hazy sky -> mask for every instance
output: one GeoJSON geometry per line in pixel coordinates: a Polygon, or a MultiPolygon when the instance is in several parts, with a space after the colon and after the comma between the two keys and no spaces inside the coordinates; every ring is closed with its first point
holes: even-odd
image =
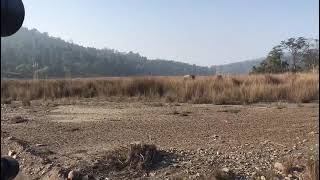
{"type": "Polygon", "coordinates": [[[299,36],[319,38],[319,0],[23,0],[26,10],[25,26],[29,28],[36,28],[41,32],[47,32],[51,35],[60,37],[66,40],[71,40],[82,45],[100,48],[112,48],[121,51],[133,51],[149,58],[160,58],[180,61],[202,65],[222,64],[265,56],[270,49],[286,38],[299,36]]]}

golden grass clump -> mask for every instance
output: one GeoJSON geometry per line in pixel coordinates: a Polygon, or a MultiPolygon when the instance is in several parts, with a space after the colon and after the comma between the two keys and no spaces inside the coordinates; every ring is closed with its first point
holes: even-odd
{"type": "Polygon", "coordinates": [[[74,97],[79,98],[108,97],[135,97],[158,100],[163,99],[169,102],[213,103],[216,104],[238,104],[264,102],[275,102],[279,101],[304,103],[319,99],[319,78],[318,74],[310,73],[302,73],[292,74],[291,73],[274,75],[270,74],[264,75],[254,75],[198,77],[194,80],[183,80],[183,77],[140,77],[93,79],[51,80],[1,80],[1,99],[23,100],[28,99],[32,100],[39,99],[54,99],[74,97]]]}

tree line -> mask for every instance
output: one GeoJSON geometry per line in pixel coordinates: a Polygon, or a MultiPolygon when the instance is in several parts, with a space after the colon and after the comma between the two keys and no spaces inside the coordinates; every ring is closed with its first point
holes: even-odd
{"type": "Polygon", "coordinates": [[[311,71],[319,70],[319,39],[309,39],[302,37],[297,38],[290,38],[281,42],[279,45],[273,47],[271,51],[268,54],[265,60],[262,61],[259,66],[254,66],[251,73],[281,73],[290,71],[291,72],[311,71]]]}
{"type": "Polygon", "coordinates": [[[151,60],[144,57],[137,53],[131,52],[120,52],[113,49],[103,48],[105,49],[98,49],[89,47],[85,47],[50,36],[46,33],[41,33],[35,29],[22,28],[13,36],[1,39],[1,77],[30,78],[39,78],[75,77],[115,76],[165,75],[183,75],[187,74],[210,75],[215,74],[214,68],[204,67],[178,62],[159,59],[151,60]]]}

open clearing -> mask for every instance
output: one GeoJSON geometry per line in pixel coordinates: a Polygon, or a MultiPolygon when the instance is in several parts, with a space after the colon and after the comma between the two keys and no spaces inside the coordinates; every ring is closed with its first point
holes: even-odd
{"type": "MultiPolygon", "coordinates": [[[[226,105],[196,104],[128,101],[105,101],[94,99],[87,100],[75,100],[70,103],[59,101],[47,103],[42,101],[33,101],[30,107],[23,107],[20,102],[14,102],[9,105],[1,105],[1,154],[7,154],[9,150],[15,150],[18,154],[18,158],[22,166],[22,174],[31,179],[44,179],[50,176],[54,168],[59,167],[67,169],[85,163],[88,167],[99,154],[124,146],[128,145],[132,142],[138,141],[149,144],[154,144],[159,148],[175,155],[166,166],[152,170],[147,176],[152,178],[181,177],[196,179],[208,174],[214,169],[226,167],[231,169],[247,180],[271,169],[276,161],[281,162],[291,157],[303,160],[313,156],[318,157],[319,121],[319,103],[297,104],[287,104],[281,103],[246,105],[226,105]],[[27,121],[19,123],[12,123],[11,118],[17,116],[25,117],[27,121]]],[[[125,176],[114,173],[102,173],[99,177],[114,179],[131,179],[132,177],[125,176]]]]}

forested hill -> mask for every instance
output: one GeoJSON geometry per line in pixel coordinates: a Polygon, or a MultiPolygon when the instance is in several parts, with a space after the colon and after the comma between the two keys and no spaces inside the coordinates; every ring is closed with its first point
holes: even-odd
{"type": "Polygon", "coordinates": [[[35,29],[30,30],[26,28],[21,28],[17,34],[7,38],[1,38],[1,77],[28,78],[32,78],[36,73],[41,78],[74,77],[114,76],[127,76],[150,75],[180,75],[189,74],[210,75],[215,73],[213,68],[203,67],[179,62],[156,59],[157,60],[150,60],[136,53],[131,52],[125,53],[110,49],[98,49],[80,46],[79,45],[67,42],[59,38],[49,36],[48,33],[41,33],[35,29]]]}

